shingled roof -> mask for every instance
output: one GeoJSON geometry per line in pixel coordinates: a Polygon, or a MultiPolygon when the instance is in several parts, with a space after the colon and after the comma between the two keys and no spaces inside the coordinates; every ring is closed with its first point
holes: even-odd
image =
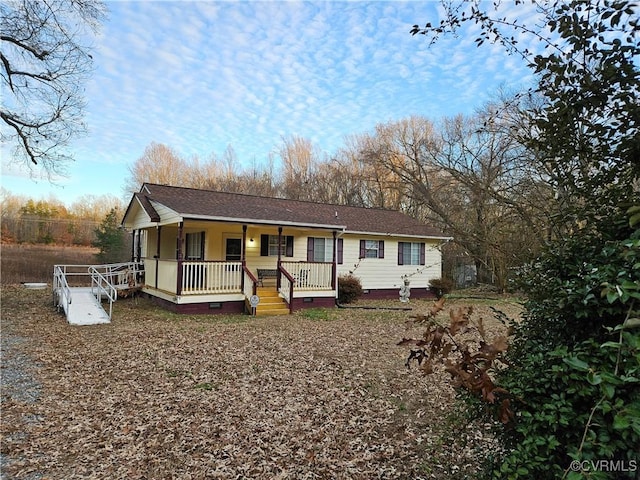
{"type": "Polygon", "coordinates": [[[289,225],[322,228],[334,228],[348,232],[401,235],[440,238],[448,238],[435,228],[426,225],[400,212],[389,210],[316,203],[312,202],[188,188],[145,183],[135,197],[154,223],[161,220],[154,205],[161,205],[175,211],[181,218],[240,222],[250,224],[289,225]]]}

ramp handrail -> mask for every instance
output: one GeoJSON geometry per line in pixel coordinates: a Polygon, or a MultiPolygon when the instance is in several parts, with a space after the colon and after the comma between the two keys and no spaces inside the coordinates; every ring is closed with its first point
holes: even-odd
{"type": "Polygon", "coordinates": [[[96,270],[101,271],[110,283],[116,285],[121,285],[129,282],[133,279],[136,285],[138,284],[139,278],[144,271],[144,264],[140,262],[122,262],[112,264],[92,265],[96,270]]]}
{"type": "Polygon", "coordinates": [[[62,307],[67,315],[68,311],[68,307],[62,304],[61,303],[61,299],[65,297],[67,305],[71,305],[72,301],[71,291],[66,278],[65,272],[60,265],[54,265],[54,277],[53,288],[54,304],[58,309],[62,307]],[[64,294],[61,296],[60,290],[64,294]]]}
{"type": "Polygon", "coordinates": [[[123,262],[122,263],[95,265],[54,265],[53,293],[54,304],[58,309],[63,308],[68,319],[69,318],[72,300],[72,292],[75,287],[85,288],[90,285],[90,291],[100,307],[103,297],[109,300],[109,308],[108,317],[111,321],[113,303],[118,297],[118,289],[137,287],[144,284],[143,278],[144,274],[144,264],[140,262],[123,262]]]}
{"type": "Polygon", "coordinates": [[[112,308],[113,302],[117,300],[117,290],[113,284],[99,271],[95,267],[91,266],[88,270],[91,275],[91,292],[96,298],[96,299],[100,305],[103,293],[109,301],[109,320],[111,320],[112,314],[112,308]]]}

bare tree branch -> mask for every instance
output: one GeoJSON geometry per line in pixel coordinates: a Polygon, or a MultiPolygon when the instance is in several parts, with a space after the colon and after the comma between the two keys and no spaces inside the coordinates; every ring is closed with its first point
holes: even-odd
{"type": "Polygon", "coordinates": [[[87,38],[86,29],[95,31],[107,11],[101,0],[10,0],[0,4],[0,76],[10,94],[6,95],[0,108],[0,141],[13,146],[13,162],[21,164],[28,168],[36,165],[49,176],[63,173],[67,162],[71,159],[64,150],[70,139],[86,132],[82,120],[84,103],[79,86],[85,81],[92,69],[92,58],[89,45],[82,43],[87,38]]]}

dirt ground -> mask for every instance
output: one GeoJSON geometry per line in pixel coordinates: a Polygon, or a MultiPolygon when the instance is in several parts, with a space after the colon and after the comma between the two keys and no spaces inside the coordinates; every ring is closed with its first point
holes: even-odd
{"type": "MultiPolygon", "coordinates": [[[[412,312],[362,309],[311,310],[281,317],[217,316],[179,316],[159,309],[144,299],[116,301],[111,325],[73,327],[54,309],[50,290],[34,291],[18,286],[2,286],[2,407],[1,430],[2,478],[29,479],[165,479],[429,479],[474,478],[491,448],[490,425],[468,424],[455,406],[455,393],[442,370],[426,377],[404,365],[409,349],[395,345],[401,338],[421,332],[406,330],[405,319],[428,309],[432,302],[412,300],[412,312]]],[[[490,304],[517,318],[521,305],[511,300],[452,300],[450,307],[473,302],[476,313],[498,334],[503,327],[492,319],[490,304]]],[[[378,307],[402,305],[397,301],[376,303],[378,307]]]]}

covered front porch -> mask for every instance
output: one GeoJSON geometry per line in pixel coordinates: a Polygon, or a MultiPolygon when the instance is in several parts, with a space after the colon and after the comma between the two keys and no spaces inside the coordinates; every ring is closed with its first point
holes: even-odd
{"type": "Polygon", "coordinates": [[[156,298],[170,310],[187,313],[213,313],[232,312],[259,313],[266,310],[277,312],[275,303],[282,301],[286,314],[300,308],[315,306],[334,306],[336,294],[336,273],[337,231],[323,231],[311,232],[307,229],[252,225],[243,225],[206,221],[185,221],[175,225],[167,225],[133,231],[134,241],[133,257],[144,263],[146,275],[143,291],[156,298]],[[308,238],[314,235],[326,242],[325,251],[331,255],[317,259],[331,261],[310,261],[313,257],[308,238]],[[261,299],[256,308],[249,301],[257,298],[261,299]]]}

